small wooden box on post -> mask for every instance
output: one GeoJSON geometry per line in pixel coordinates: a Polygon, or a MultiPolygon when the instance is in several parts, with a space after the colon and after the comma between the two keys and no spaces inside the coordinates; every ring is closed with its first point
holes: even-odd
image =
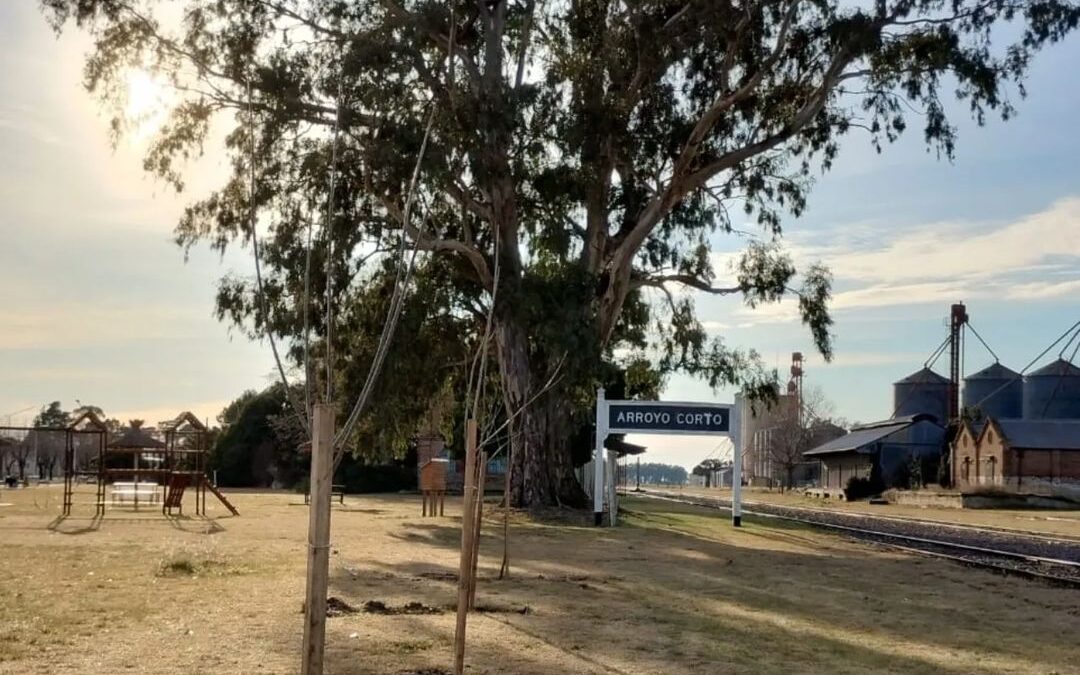
{"type": "Polygon", "coordinates": [[[422,516],[443,516],[447,480],[448,460],[442,456],[445,446],[445,442],[441,435],[432,432],[423,434],[416,438],[418,474],[418,482],[422,498],[422,516]]]}
{"type": "Polygon", "coordinates": [[[423,516],[428,517],[443,516],[446,490],[446,481],[448,460],[441,458],[434,458],[429,460],[420,467],[420,476],[419,480],[423,503],[422,508],[423,516]]]}

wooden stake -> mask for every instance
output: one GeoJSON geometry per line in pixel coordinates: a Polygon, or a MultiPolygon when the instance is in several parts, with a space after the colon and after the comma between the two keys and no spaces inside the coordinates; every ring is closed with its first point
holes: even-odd
{"type": "Polygon", "coordinates": [[[316,404],[313,408],[313,428],[310,483],[310,494],[305,617],[303,648],[302,675],[322,675],[323,671],[327,602],[332,475],[333,466],[334,408],[326,404],[316,404]]]}
{"type": "Polygon", "coordinates": [[[484,501],[486,474],[487,453],[481,450],[478,455],[478,462],[477,471],[478,475],[477,484],[477,497],[474,508],[475,514],[475,521],[472,540],[469,585],[469,597],[468,610],[473,611],[475,604],[476,584],[479,548],[482,531],[482,524],[484,501]]]}
{"type": "Polygon", "coordinates": [[[504,510],[503,525],[503,554],[498,579],[501,580],[509,576],[508,533],[510,502],[510,490],[512,477],[514,453],[513,452],[513,444],[511,444],[507,463],[507,469],[504,475],[504,489],[503,506],[504,510]]]}
{"type": "Polygon", "coordinates": [[[462,540],[459,569],[458,599],[454,645],[454,675],[463,675],[464,667],[465,639],[469,598],[469,579],[471,568],[472,531],[474,526],[475,468],[477,449],[477,422],[471,419],[466,421],[466,458],[464,476],[462,522],[462,540]]]}

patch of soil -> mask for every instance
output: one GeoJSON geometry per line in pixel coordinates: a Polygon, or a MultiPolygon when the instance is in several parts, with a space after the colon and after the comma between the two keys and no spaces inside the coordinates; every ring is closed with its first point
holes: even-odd
{"type": "Polygon", "coordinates": [[[422,572],[417,575],[418,578],[442,581],[451,581],[456,582],[458,578],[457,573],[451,572],[443,572],[422,572]]]}
{"type": "Polygon", "coordinates": [[[520,607],[489,605],[478,604],[474,607],[474,611],[481,613],[497,614],[499,613],[508,614],[512,613],[524,615],[532,614],[531,608],[527,605],[520,607]]]}
{"type": "Polygon", "coordinates": [[[361,611],[337,597],[330,597],[327,601],[327,617],[338,617],[357,613],[361,611]]]}
{"type": "Polygon", "coordinates": [[[402,671],[402,675],[450,675],[450,672],[439,668],[426,668],[418,670],[402,671]]]}
{"type": "Polygon", "coordinates": [[[439,614],[444,613],[442,609],[425,605],[416,601],[409,602],[399,607],[391,606],[379,600],[369,600],[364,603],[362,610],[366,613],[390,615],[399,615],[403,614],[414,615],[422,615],[439,614]]]}

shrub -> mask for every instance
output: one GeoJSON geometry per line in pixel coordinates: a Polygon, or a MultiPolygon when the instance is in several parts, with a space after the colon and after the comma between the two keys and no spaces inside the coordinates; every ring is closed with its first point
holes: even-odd
{"type": "Polygon", "coordinates": [[[865,499],[880,494],[883,488],[879,480],[875,480],[870,478],[852,477],[848,482],[845,491],[845,499],[849,501],[865,499]]]}
{"type": "Polygon", "coordinates": [[[301,494],[307,494],[309,491],[310,480],[310,476],[303,476],[294,484],[293,489],[296,493],[301,494]]]}

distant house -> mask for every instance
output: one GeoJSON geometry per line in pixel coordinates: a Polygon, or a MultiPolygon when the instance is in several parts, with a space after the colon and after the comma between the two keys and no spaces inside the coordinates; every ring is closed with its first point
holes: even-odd
{"type": "Polygon", "coordinates": [[[952,444],[952,468],[954,485],[962,491],[989,486],[1011,491],[1080,496],[1080,419],[990,419],[980,430],[966,424],[952,444]]]}
{"type": "Polygon", "coordinates": [[[806,460],[818,460],[821,464],[821,486],[842,491],[852,477],[867,478],[880,478],[883,487],[891,487],[897,484],[913,459],[939,459],[944,445],[945,429],[937,423],[934,415],[916,414],[853,427],[849,433],[826,442],[804,453],[806,460]]]}

